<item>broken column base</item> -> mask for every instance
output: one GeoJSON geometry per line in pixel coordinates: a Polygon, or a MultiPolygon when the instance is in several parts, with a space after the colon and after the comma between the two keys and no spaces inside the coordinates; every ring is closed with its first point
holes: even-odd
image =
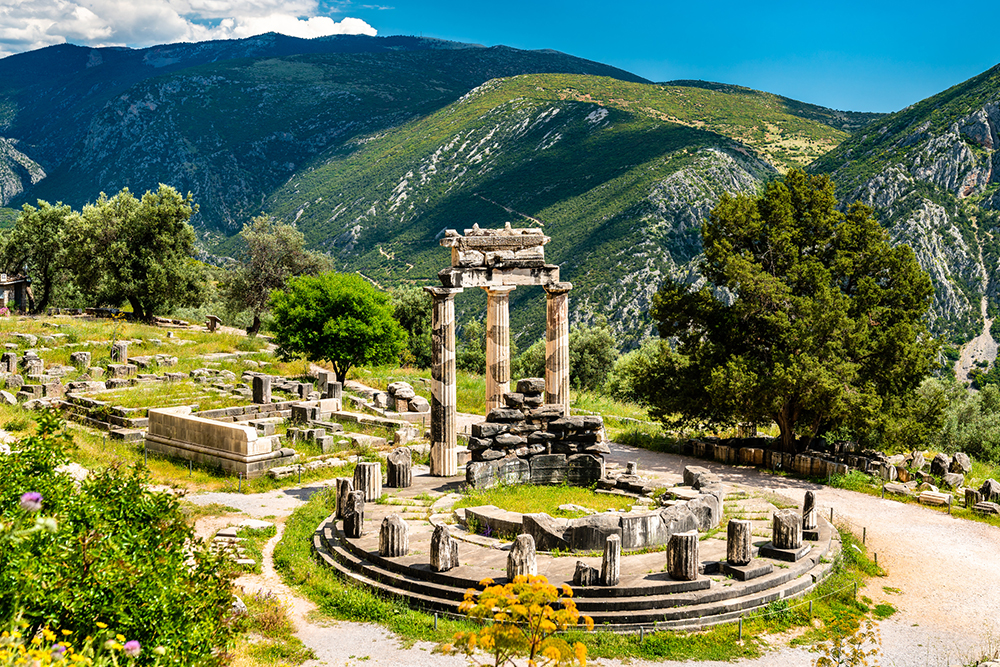
{"type": "Polygon", "coordinates": [[[819,531],[814,529],[812,530],[807,530],[803,529],[803,540],[810,541],[819,541],[820,537],[819,531]]]}
{"type": "Polygon", "coordinates": [[[768,558],[790,562],[796,562],[807,555],[811,551],[812,545],[803,545],[797,549],[781,549],[774,547],[772,542],[769,542],[759,548],[758,556],[762,558],[768,558]]]}
{"type": "Polygon", "coordinates": [[[740,581],[746,581],[773,573],[773,565],[770,563],[763,563],[759,561],[751,561],[748,565],[738,566],[731,565],[725,562],[721,562],[721,572],[740,581]]]}

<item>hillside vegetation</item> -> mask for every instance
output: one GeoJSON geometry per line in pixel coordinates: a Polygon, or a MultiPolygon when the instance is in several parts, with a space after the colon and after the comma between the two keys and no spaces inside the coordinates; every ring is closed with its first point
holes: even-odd
{"type": "MultiPolygon", "coordinates": [[[[450,259],[437,240],[446,228],[541,225],[552,239],[546,250],[548,261],[561,264],[563,279],[574,282],[574,315],[584,320],[607,313],[628,346],[649,332],[647,303],[664,275],[688,275],[700,250],[700,225],[723,192],[756,192],[765,181],[828,150],[848,136],[844,131],[794,112],[776,98],[751,91],[726,92],[700,87],[652,85],[594,76],[539,74],[489,81],[451,105],[390,131],[362,137],[326,154],[315,168],[298,172],[265,203],[269,211],[296,223],[313,245],[333,255],[342,269],[358,270],[382,285],[402,280],[429,284],[450,259]]],[[[544,316],[541,293],[521,288],[513,294],[512,321],[521,343],[529,344],[540,334],[544,316]]],[[[464,317],[478,317],[479,296],[463,295],[458,302],[464,317]]]]}

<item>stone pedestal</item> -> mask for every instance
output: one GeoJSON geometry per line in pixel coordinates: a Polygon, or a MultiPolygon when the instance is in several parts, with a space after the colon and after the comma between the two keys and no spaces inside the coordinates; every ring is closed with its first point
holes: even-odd
{"type": "Polygon", "coordinates": [[[325,398],[337,399],[342,401],[342,391],[343,385],[339,382],[329,382],[326,387],[325,398]]]}
{"type": "Polygon", "coordinates": [[[730,519],[727,528],[727,563],[736,566],[743,566],[749,564],[753,557],[752,550],[751,535],[752,525],[750,520],[730,519]]]}
{"type": "Polygon", "coordinates": [[[343,519],[345,515],[348,497],[348,495],[354,491],[353,480],[349,478],[336,478],[336,519],[343,519]]]}
{"type": "Polygon", "coordinates": [[[487,294],[486,355],[486,411],[499,407],[504,407],[504,395],[510,391],[510,353],[509,294],[516,288],[512,286],[484,287],[487,294]]]}
{"type": "Polygon", "coordinates": [[[0,358],[0,372],[14,374],[18,372],[18,354],[11,352],[5,352],[0,358]]]}
{"type": "Polygon", "coordinates": [[[672,578],[682,581],[694,581],[698,578],[699,556],[699,544],[697,530],[672,534],[667,545],[667,569],[672,578]]]}
{"type": "Polygon", "coordinates": [[[455,323],[454,296],[463,290],[459,288],[424,287],[432,298],[432,321],[431,446],[430,467],[432,476],[450,477],[457,474],[457,420],[455,323]]]}
{"type": "Polygon", "coordinates": [[[252,382],[252,399],[255,404],[269,404],[272,402],[271,393],[271,378],[266,376],[254,376],[252,382]]]}
{"type": "Polygon", "coordinates": [[[772,523],[772,543],[775,548],[782,549],[799,549],[802,545],[802,525],[798,514],[793,510],[779,510],[774,513],[772,523]]]}
{"type": "Polygon", "coordinates": [[[327,391],[330,384],[337,381],[336,374],[334,371],[322,370],[317,373],[317,390],[326,397],[327,391]]]}
{"type": "Polygon", "coordinates": [[[507,576],[510,581],[521,575],[532,576],[537,574],[536,552],[534,540],[530,535],[520,535],[515,540],[508,556],[507,565],[507,576]]]}
{"type": "Polygon", "coordinates": [[[408,526],[399,514],[391,514],[383,519],[380,529],[379,542],[379,555],[385,557],[400,557],[408,555],[408,526]]]}
{"type": "Polygon", "coordinates": [[[544,286],[547,298],[546,355],[546,371],[545,375],[546,395],[546,403],[563,406],[564,415],[569,416],[570,411],[569,317],[568,293],[573,286],[569,283],[557,283],[544,286]]]}
{"type": "Polygon", "coordinates": [[[621,552],[621,538],[617,535],[611,535],[606,539],[602,563],[600,583],[605,586],[617,586],[620,580],[621,552]]]}
{"type": "Polygon", "coordinates": [[[128,341],[118,341],[112,344],[110,357],[112,361],[120,364],[124,364],[128,363],[128,341]]]}
{"type": "Polygon", "coordinates": [[[407,447],[399,447],[390,452],[387,458],[387,479],[386,486],[393,488],[409,488],[412,484],[412,451],[407,447]]]}
{"type": "MultiPolygon", "coordinates": [[[[91,363],[92,357],[91,352],[85,351],[72,352],[70,356],[70,363],[81,372],[86,373],[91,363]]],[[[0,363],[0,368],[2,368],[2,363],[0,363]]]]}
{"type": "Polygon", "coordinates": [[[459,566],[458,542],[450,536],[448,528],[442,524],[435,527],[431,539],[430,554],[431,568],[440,573],[459,566]]]}
{"type": "Polygon", "coordinates": [[[813,541],[819,541],[818,520],[818,512],[816,506],[816,500],[814,491],[807,491],[805,495],[802,518],[803,539],[813,541]]]}
{"type": "Polygon", "coordinates": [[[381,463],[375,462],[359,462],[355,468],[353,480],[355,490],[362,492],[366,501],[372,502],[381,498],[382,492],[381,463]]]}
{"type": "Polygon", "coordinates": [[[574,587],[581,587],[592,586],[598,584],[600,574],[597,569],[589,566],[581,561],[577,561],[572,582],[574,587]]]}
{"type": "Polygon", "coordinates": [[[365,499],[363,491],[353,491],[348,494],[344,512],[343,522],[344,532],[347,538],[357,539],[361,537],[363,533],[365,499]]]}

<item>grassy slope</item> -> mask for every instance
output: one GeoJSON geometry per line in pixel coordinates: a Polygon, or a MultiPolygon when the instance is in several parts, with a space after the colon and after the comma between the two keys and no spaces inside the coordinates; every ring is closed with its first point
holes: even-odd
{"type": "MultiPolygon", "coordinates": [[[[268,201],[266,208],[287,219],[295,219],[311,243],[338,256],[341,269],[356,270],[387,286],[401,280],[429,284],[449,260],[435,239],[444,228],[495,227],[511,221],[518,226],[542,223],[552,239],[546,250],[548,260],[560,264],[584,312],[624,315],[631,337],[639,337],[649,326],[641,314],[646,299],[664,274],[677,272],[700,251],[700,220],[734,172],[749,173],[742,187],[752,190],[779,170],[805,163],[847,137],[843,131],[790,112],[772,96],[626,82],[603,77],[543,74],[491,81],[456,103],[389,132],[376,134],[327,153],[314,169],[299,172],[268,201]],[[712,151],[722,151],[734,170],[712,151]],[[684,176],[676,184],[670,180],[683,170],[684,176]]],[[[541,314],[534,291],[521,289],[514,294],[514,330],[527,331],[525,347],[537,333],[541,314]],[[525,297],[533,304],[523,311],[525,297]]],[[[478,312],[481,296],[461,295],[459,311],[478,312]]]]}

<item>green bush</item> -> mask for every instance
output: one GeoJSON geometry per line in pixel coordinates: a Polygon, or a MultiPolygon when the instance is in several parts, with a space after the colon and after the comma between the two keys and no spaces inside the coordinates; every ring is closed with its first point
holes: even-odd
{"type": "MultiPolygon", "coordinates": [[[[165,646],[170,664],[187,665],[218,664],[222,653],[234,632],[230,609],[232,601],[231,582],[219,560],[196,543],[175,496],[148,491],[148,476],[143,469],[113,467],[92,473],[78,486],[72,477],[56,471],[71,444],[57,413],[41,414],[37,434],[14,445],[12,454],[0,457],[0,624],[9,624],[20,615],[28,624],[29,635],[44,626],[66,630],[80,637],[93,635],[98,622],[147,647],[165,646]],[[51,521],[49,529],[23,534],[34,513],[51,521]],[[21,500],[26,492],[41,494],[41,509],[36,511],[21,500]]],[[[145,652],[137,661],[152,660],[152,655],[145,652]]]]}
{"type": "Polygon", "coordinates": [[[659,338],[650,338],[643,342],[640,348],[629,352],[617,358],[608,374],[604,389],[612,397],[620,401],[641,402],[641,393],[638,389],[641,385],[641,381],[650,367],[659,356],[661,349],[669,347],[667,342],[659,338]]]}
{"type": "Polygon", "coordinates": [[[979,392],[963,392],[954,397],[946,409],[944,424],[937,438],[937,446],[948,452],[962,451],[976,459],[1000,463],[1000,385],[987,385],[979,392]]]}

